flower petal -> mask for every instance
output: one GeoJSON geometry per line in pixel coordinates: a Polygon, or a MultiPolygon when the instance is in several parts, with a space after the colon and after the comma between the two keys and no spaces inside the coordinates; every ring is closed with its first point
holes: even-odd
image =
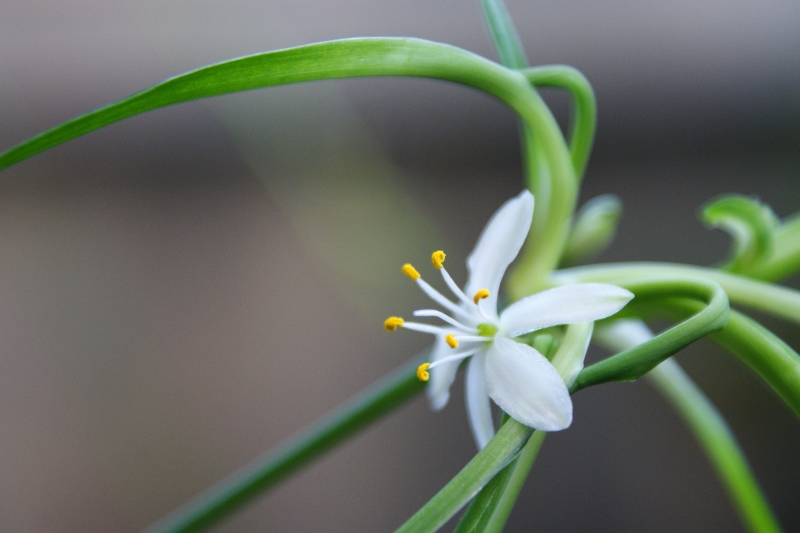
{"type": "MultiPolygon", "coordinates": [[[[450,395],[449,390],[455,378],[460,362],[461,361],[454,361],[450,363],[445,363],[430,370],[430,378],[426,388],[426,392],[431,407],[434,411],[438,411],[445,407],[449,400],[450,395]]],[[[446,342],[444,336],[437,336],[430,355],[431,362],[434,362],[452,354],[452,350],[446,342]]]]}
{"type": "Polygon", "coordinates": [[[500,317],[500,330],[506,337],[515,337],[536,330],[556,325],[590,322],[610,316],[617,312],[633,298],[633,294],[625,289],[613,285],[594,283],[585,283],[561,286],[538,293],[518,301],[507,308],[500,317]]]}
{"type": "Polygon", "coordinates": [[[516,257],[529,231],[533,216],[534,200],[533,195],[526,190],[504,203],[489,221],[467,261],[469,279],[465,289],[466,295],[471,298],[479,290],[488,289],[490,294],[484,305],[494,313],[497,302],[497,295],[503,275],[508,266],[516,257]]]}
{"type": "Polygon", "coordinates": [[[471,429],[477,446],[479,450],[484,448],[495,434],[486,382],[484,366],[485,353],[478,353],[472,357],[467,370],[465,388],[467,412],[471,429]]]}
{"type": "Polygon", "coordinates": [[[497,335],[487,353],[485,359],[485,366],[488,392],[490,397],[506,412],[516,420],[530,427],[546,431],[556,431],[567,428],[572,422],[572,403],[566,386],[560,375],[544,356],[531,347],[497,335]]]}

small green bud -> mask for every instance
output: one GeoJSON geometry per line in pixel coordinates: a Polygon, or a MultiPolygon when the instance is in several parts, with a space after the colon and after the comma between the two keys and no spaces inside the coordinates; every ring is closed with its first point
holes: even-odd
{"type": "Polygon", "coordinates": [[[575,216],[574,221],[561,262],[562,266],[570,266],[588,261],[606,249],[613,240],[622,210],[622,201],[614,195],[606,194],[594,198],[585,203],[575,216]]]}

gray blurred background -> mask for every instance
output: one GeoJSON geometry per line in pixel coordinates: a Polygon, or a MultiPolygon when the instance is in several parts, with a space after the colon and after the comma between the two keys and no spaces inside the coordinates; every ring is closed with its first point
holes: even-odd
{"type": "MultiPolygon", "coordinates": [[[[18,532],[138,531],[402,363],[431,339],[406,331],[388,337],[380,325],[388,314],[406,315],[427,301],[398,270],[408,260],[424,270],[431,250],[444,248],[455,279],[464,281],[464,261],[489,214],[522,187],[515,117],[499,103],[470,89],[424,80],[380,79],[325,82],[216,98],[152,112],[96,132],[11,168],[0,176],[0,531],[18,532]]],[[[727,236],[704,229],[695,216],[699,204],[729,190],[758,196],[783,217],[800,208],[800,2],[786,1],[554,2],[508,0],[533,64],[568,63],[580,68],[595,86],[599,105],[598,137],[581,200],[609,191],[622,197],[626,209],[615,245],[599,260],[665,260],[711,265],[727,253],[727,236]]],[[[0,145],[3,149],[52,125],[183,71],[238,55],[348,36],[414,36],[446,42],[495,58],[475,0],[187,1],[3,0],[0,30],[0,145]]],[[[577,394],[573,428],[548,437],[508,526],[508,531],[736,531],[742,528],[713,472],[675,414],[645,382],[602,386],[577,394]]],[[[474,453],[458,381],[450,406],[434,414],[420,397],[300,473],[217,529],[221,531],[392,531],[434,494],[474,453]]],[[[741,363],[703,341],[678,358],[728,418],[787,532],[800,530],[800,423],[741,363]]],[[[759,317],[797,347],[797,327],[759,317]]],[[[547,99],[563,123],[569,118],[566,98],[548,91],[547,99]]]]}

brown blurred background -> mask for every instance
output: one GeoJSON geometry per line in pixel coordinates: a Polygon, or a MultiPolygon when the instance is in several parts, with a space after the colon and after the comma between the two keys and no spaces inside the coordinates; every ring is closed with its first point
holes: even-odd
{"type": "MultiPolygon", "coordinates": [[[[465,279],[463,263],[487,217],[522,186],[515,117],[498,102],[466,88],[423,80],[383,79],[327,82],[222,97],[152,112],[88,135],[2,172],[0,194],[0,531],[135,532],[331,409],[423,348],[430,339],[406,331],[387,337],[380,323],[389,314],[406,315],[427,301],[398,271],[405,260],[424,265],[432,249],[444,248],[455,278],[465,279]]],[[[800,4],[794,1],[551,2],[508,0],[533,64],[568,63],[580,68],[595,85],[599,106],[598,138],[581,199],[612,191],[622,198],[626,209],[616,243],[600,260],[667,260],[711,265],[727,253],[727,237],[704,229],[695,216],[699,204],[729,190],[759,196],[783,217],[800,208],[800,4]]],[[[183,71],[234,56],[333,38],[372,35],[415,36],[446,42],[495,58],[474,0],[187,1],[5,0],[0,25],[0,147],[5,148],[52,125],[183,71]]],[[[738,519],[702,453],[672,411],[645,382],[602,386],[577,394],[574,427],[549,437],[508,525],[508,531],[741,531],[738,519]]],[[[432,414],[421,397],[280,486],[217,531],[392,531],[431,496],[474,454],[458,382],[448,409],[432,414]]],[[[787,532],[800,530],[800,423],[741,363],[704,341],[678,358],[728,418],[787,532]]],[[[796,326],[765,321],[791,343],[800,347],[796,326]]],[[[546,93],[560,120],[568,119],[564,95],[546,93]]]]}

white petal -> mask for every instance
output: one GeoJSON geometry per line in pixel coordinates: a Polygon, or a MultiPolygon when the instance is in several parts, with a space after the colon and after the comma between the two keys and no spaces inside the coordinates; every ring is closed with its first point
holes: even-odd
{"type": "MultiPolygon", "coordinates": [[[[438,411],[445,407],[449,400],[450,395],[449,390],[455,378],[460,362],[461,361],[456,361],[449,363],[445,363],[429,371],[430,377],[426,388],[426,392],[431,407],[434,411],[438,411]]],[[[436,340],[431,352],[430,360],[433,362],[451,355],[453,351],[446,342],[443,336],[437,336],[436,340]]]]}
{"type": "Polygon", "coordinates": [[[556,431],[567,428],[572,422],[572,404],[567,388],[559,374],[544,356],[531,347],[497,335],[485,357],[485,365],[488,392],[490,396],[502,409],[519,422],[536,429],[547,431],[556,431]]]}
{"type": "Polygon", "coordinates": [[[516,257],[529,231],[533,215],[534,199],[531,193],[527,189],[517,196],[507,201],[492,217],[485,228],[467,262],[469,273],[469,280],[464,291],[471,299],[475,293],[484,288],[489,290],[490,294],[483,305],[493,313],[496,308],[497,295],[503,275],[508,266],[516,257]]]}
{"type": "Polygon", "coordinates": [[[479,450],[484,448],[495,434],[494,429],[489,398],[487,390],[484,366],[485,353],[480,353],[473,356],[467,369],[465,389],[467,410],[470,426],[477,446],[479,450]]]}
{"type": "Polygon", "coordinates": [[[590,322],[610,316],[617,312],[633,298],[633,294],[625,289],[613,285],[594,283],[584,283],[557,287],[532,295],[509,306],[500,316],[500,330],[504,336],[515,337],[528,332],[556,325],[590,322]]]}

